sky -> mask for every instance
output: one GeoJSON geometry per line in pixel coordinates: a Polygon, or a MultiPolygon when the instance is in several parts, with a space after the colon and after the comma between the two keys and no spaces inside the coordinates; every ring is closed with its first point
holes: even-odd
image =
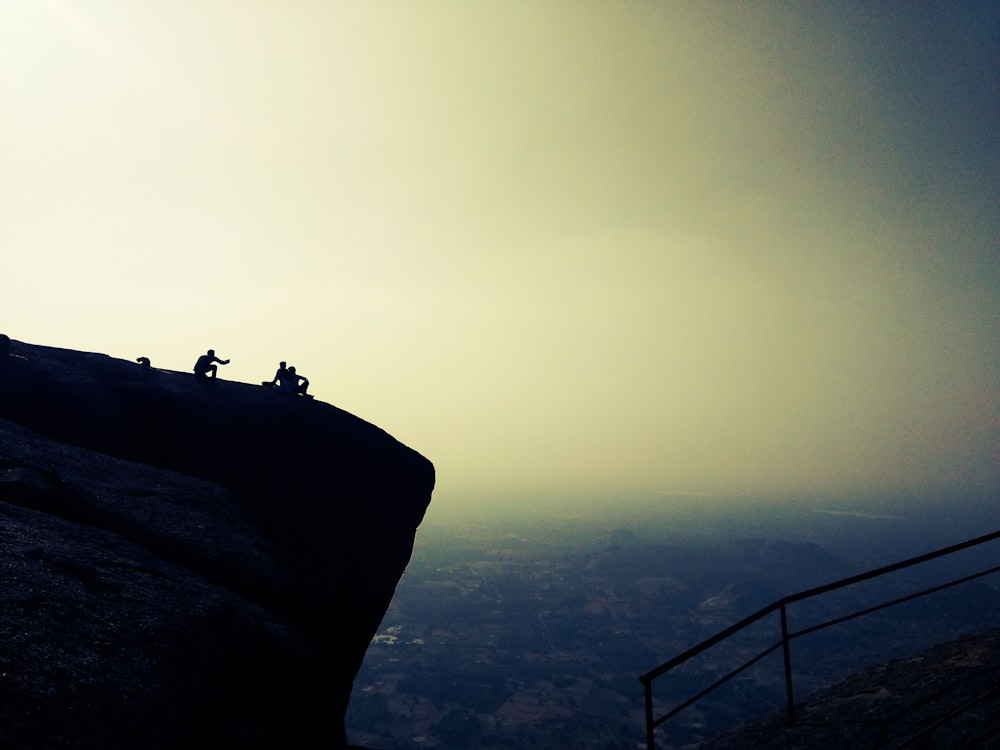
{"type": "Polygon", "coordinates": [[[295,365],[317,397],[370,421],[435,462],[435,503],[458,509],[576,495],[690,497],[787,492],[994,492],[1000,490],[1000,145],[1000,5],[988,2],[766,2],[535,0],[497,2],[370,0],[0,0],[0,243],[3,259],[0,329],[17,341],[83,350],[185,371],[209,347],[230,361],[219,376],[253,384],[271,378],[279,359],[295,365]]]}

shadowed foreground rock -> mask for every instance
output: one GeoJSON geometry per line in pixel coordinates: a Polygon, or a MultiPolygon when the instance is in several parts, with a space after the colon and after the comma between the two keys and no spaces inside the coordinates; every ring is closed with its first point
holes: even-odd
{"type": "Polygon", "coordinates": [[[0,748],[345,747],[344,716],[355,676],[410,557],[415,533],[430,500],[434,483],[433,464],[376,427],[330,405],[235,382],[198,383],[189,373],[163,371],[96,354],[16,343],[0,365],[0,553],[4,584],[0,594],[0,748]]]}
{"type": "MultiPolygon", "coordinates": [[[[684,750],[788,750],[841,748],[853,750],[987,750],[1000,746],[1000,629],[961,638],[902,659],[894,660],[858,673],[832,687],[805,698],[796,705],[796,726],[789,726],[785,712],[743,726],[712,739],[688,747],[684,750]]],[[[669,747],[666,737],[658,747],[669,747]]]]}

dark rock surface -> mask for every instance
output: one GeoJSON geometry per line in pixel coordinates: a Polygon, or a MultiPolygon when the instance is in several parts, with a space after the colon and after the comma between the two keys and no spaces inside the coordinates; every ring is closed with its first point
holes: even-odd
{"type": "MultiPolygon", "coordinates": [[[[786,711],[748,724],[725,734],[700,743],[686,750],[825,750],[830,749],[861,750],[928,750],[983,749],[1000,747],[1000,629],[966,637],[860,672],[832,687],[796,702],[796,725],[790,726],[786,711]]],[[[662,735],[656,747],[671,747],[667,734],[662,735]]]]}
{"type": "Polygon", "coordinates": [[[434,468],[428,460],[378,428],[331,405],[233,381],[196,382],[190,373],[164,371],[101,355],[14,342],[0,365],[0,554],[4,584],[0,594],[0,748],[345,747],[343,721],[354,678],[409,559],[415,533],[434,490],[434,468]]]}

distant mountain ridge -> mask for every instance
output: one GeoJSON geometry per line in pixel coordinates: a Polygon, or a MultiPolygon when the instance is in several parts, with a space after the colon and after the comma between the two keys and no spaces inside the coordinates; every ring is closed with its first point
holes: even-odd
{"type": "Polygon", "coordinates": [[[260,747],[305,746],[321,738],[325,747],[347,747],[344,717],[354,678],[409,559],[416,530],[431,499],[436,474],[430,461],[377,427],[331,405],[232,381],[196,382],[191,374],[162,371],[104,355],[14,342],[0,363],[0,560],[8,576],[0,604],[0,748],[260,747]]]}

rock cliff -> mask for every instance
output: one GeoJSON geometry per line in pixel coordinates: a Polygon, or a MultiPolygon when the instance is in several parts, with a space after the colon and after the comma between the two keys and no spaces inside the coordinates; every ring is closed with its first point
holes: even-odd
{"type": "Polygon", "coordinates": [[[347,746],[344,718],[354,678],[408,562],[416,530],[431,499],[435,477],[432,463],[382,430],[332,405],[232,381],[197,382],[190,373],[159,370],[109,356],[14,342],[0,364],[0,559],[5,582],[0,594],[0,748],[119,748],[347,746]]]}

